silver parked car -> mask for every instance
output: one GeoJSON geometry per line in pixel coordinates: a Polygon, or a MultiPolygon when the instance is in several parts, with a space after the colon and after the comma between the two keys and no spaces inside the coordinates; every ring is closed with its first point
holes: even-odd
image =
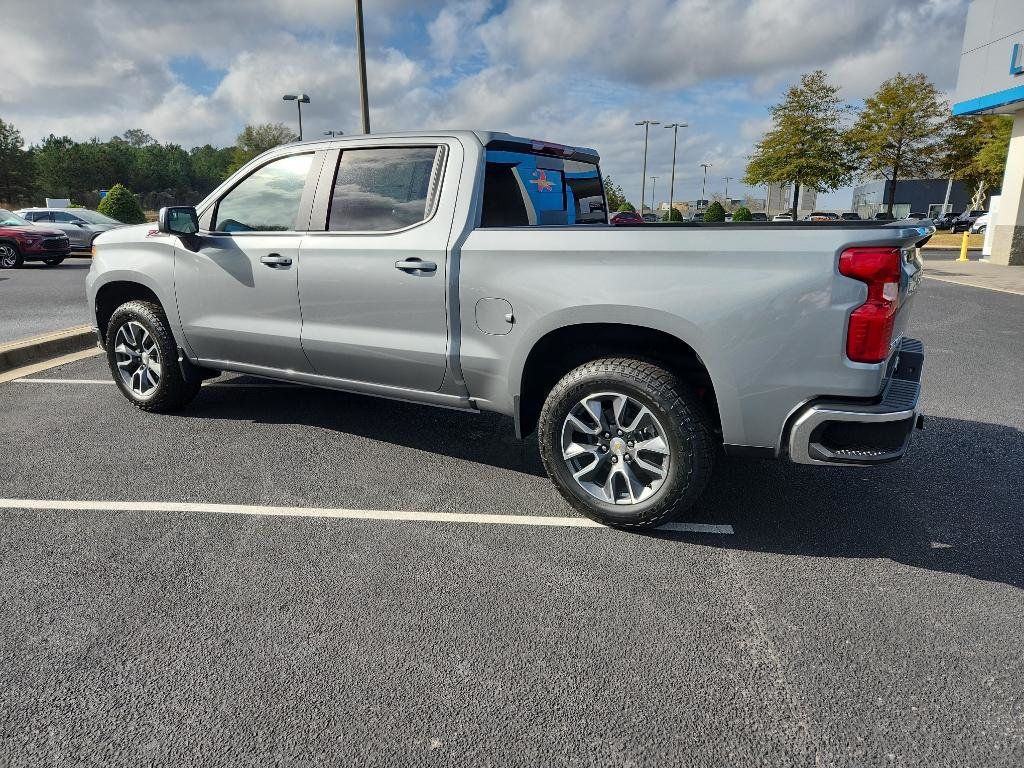
{"type": "Polygon", "coordinates": [[[81,208],[25,208],[15,213],[34,223],[62,230],[69,238],[73,251],[87,251],[91,249],[93,240],[101,233],[124,225],[124,223],[92,210],[81,208]]]}

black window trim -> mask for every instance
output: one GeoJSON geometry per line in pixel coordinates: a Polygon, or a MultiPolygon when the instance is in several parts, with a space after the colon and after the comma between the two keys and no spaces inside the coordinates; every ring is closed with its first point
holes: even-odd
{"type": "Polygon", "coordinates": [[[402,233],[425,225],[432,221],[437,214],[449,152],[448,143],[427,141],[422,143],[398,144],[389,143],[339,147],[329,151],[325,160],[325,169],[333,162],[333,173],[322,173],[319,182],[316,197],[309,223],[309,232],[320,235],[341,236],[384,236],[402,233]],[[342,155],[347,151],[391,149],[418,149],[432,148],[436,151],[427,198],[426,213],[423,219],[407,226],[391,230],[328,230],[330,220],[330,209],[333,202],[333,194],[342,155]]]}

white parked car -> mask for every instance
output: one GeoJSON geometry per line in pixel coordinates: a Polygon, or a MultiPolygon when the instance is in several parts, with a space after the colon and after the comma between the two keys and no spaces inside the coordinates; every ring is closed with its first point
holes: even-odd
{"type": "Polygon", "coordinates": [[[772,221],[776,222],[791,221],[794,219],[790,213],[780,213],[773,216],[772,221]]]}
{"type": "Polygon", "coordinates": [[[989,213],[984,213],[976,219],[970,230],[971,233],[985,233],[989,220],[989,213]]]}

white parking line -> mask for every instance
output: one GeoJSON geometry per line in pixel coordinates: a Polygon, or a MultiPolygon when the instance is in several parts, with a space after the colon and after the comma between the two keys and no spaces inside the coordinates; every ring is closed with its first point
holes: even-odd
{"type": "MultiPolygon", "coordinates": [[[[432,522],[583,528],[605,528],[601,524],[584,517],[557,517],[484,514],[299,507],[142,501],[0,499],[0,509],[90,511],[123,512],[200,512],[204,513],[375,520],[384,521],[432,522]]],[[[727,535],[735,533],[732,525],[676,522],[661,526],[658,530],[707,534],[727,535]]]]}

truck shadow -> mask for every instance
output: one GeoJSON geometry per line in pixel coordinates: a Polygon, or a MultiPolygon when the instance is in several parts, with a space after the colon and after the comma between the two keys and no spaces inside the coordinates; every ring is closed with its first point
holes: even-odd
{"type": "MultiPolygon", "coordinates": [[[[930,417],[925,431],[916,433],[907,458],[892,465],[845,468],[804,466],[781,462],[721,457],[706,495],[686,518],[693,521],[733,525],[734,536],[701,536],[698,541],[708,546],[804,557],[887,558],[903,564],[1024,587],[1024,432],[1013,427],[962,420],[930,417]]],[[[208,387],[186,412],[190,416],[274,424],[300,424],[440,454],[470,462],[523,473],[525,482],[548,482],[539,458],[535,437],[520,441],[513,437],[511,420],[491,414],[472,414],[302,387],[289,388],[287,398],[263,389],[208,387]]],[[[649,536],[693,542],[694,535],[652,531],[649,536]]]]}
{"type": "Polygon", "coordinates": [[[1011,427],[935,417],[927,419],[927,430],[916,434],[909,454],[899,463],[866,468],[841,468],[802,466],[781,462],[722,459],[706,495],[691,514],[692,519],[732,523],[736,536],[706,538],[709,545],[783,555],[854,558],[887,558],[906,565],[1024,587],[1024,432],[1011,427]]]}

